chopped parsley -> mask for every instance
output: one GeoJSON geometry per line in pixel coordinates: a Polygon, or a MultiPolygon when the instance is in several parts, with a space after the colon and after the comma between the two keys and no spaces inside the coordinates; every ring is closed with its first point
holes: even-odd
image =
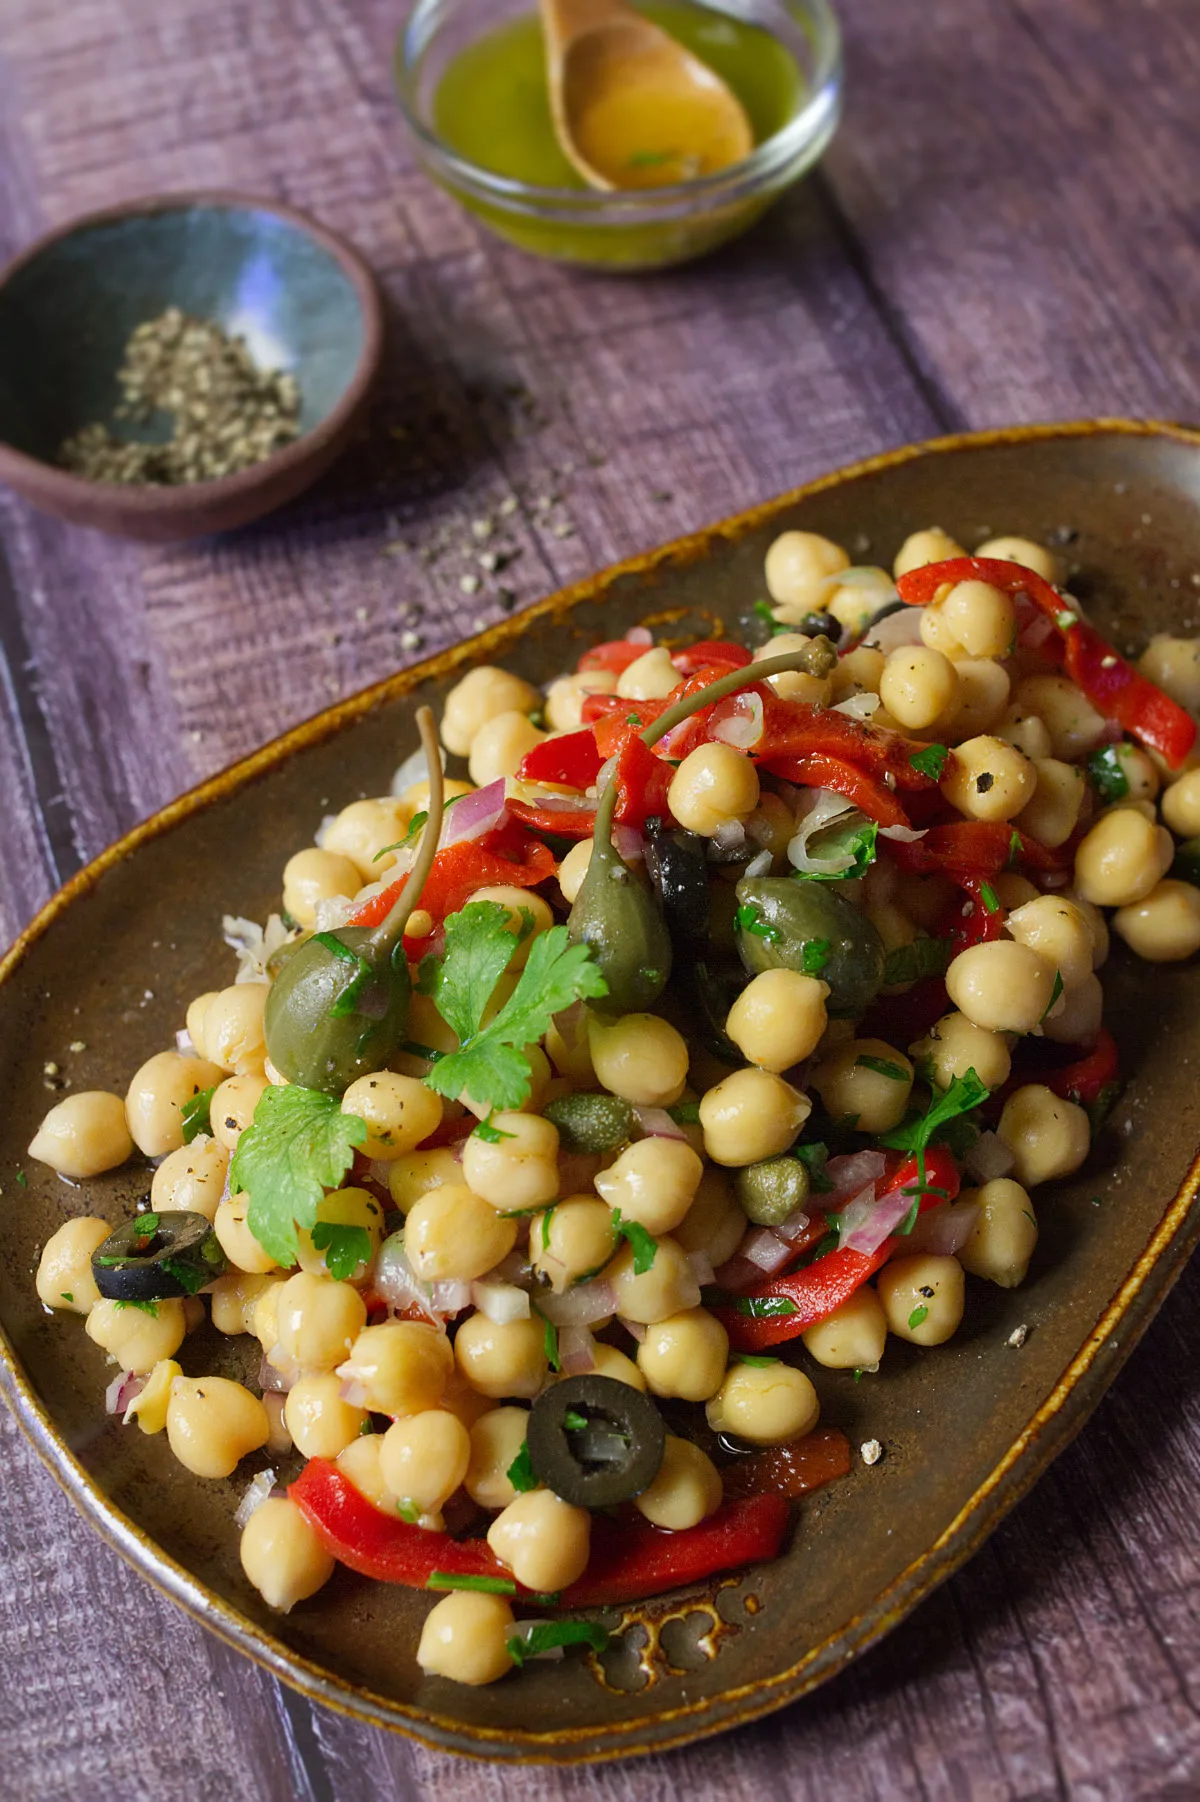
{"type": "Polygon", "coordinates": [[[814,834],[807,847],[810,857],[826,860],[845,856],[854,859],[845,869],[826,872],[816,870],[792,872],[793,878],[800,881],[846,881],[861,878],[875,861],[878,826],[873,820],[853,819],[844,824],[831,826],[814,834]]]}
{"type": "Polygon", "coordinates": [[[311,1237],[314,1248],[325,1253],[326,1267],[332,1277],[340,1281],[350,1281],[361,1266],[370,1262],[373,1248],[370,1234],[365,1227],[328,1221],[318,1221],[311,1230],[311,1237]]]}
{"type": "Polygon", "coordinates": [[[658,1247],[655,1237],[638,1221],[624,1219],[619,1208],[613,1210],[612,1217],[614,1227],[618,1233],[628,1241],[632,1249],[634,1275],[643,1275],[653,1266],[658,1247]]]}
{"type": "Polygon", "coordinates": [[[531,1491],[537,1487],[538,1480],[534,1472],[527,1444],[524,1440],[518,1452],[506,1472],[508,1480],[516,1491],[523,1493],[531,1491]]]}
{"type": "Polygon", "coordinates": [[[755,903],[745,903],[736,908],[735,923],[739,930],[760,938],[769,943],[777,942],[782,936],[778,928],[768,922],[762,915],[761,909],[755,903]]]}
{"type": "Polygon", "coordinates": [[[564,1415],[563,1420],[564,1428],[568,1431],[579,1432],[586,1431],[590,1423],[585,1415],[574,1409],[568,1409],[564,1415]]]}
{"type": "Polygon", "coordinates": [[[210,1108],[217,1084],[198,1092],[183,1104],[181,1111],[183,1142],[189,1145],[199,1134],[211,1132],[210,1108]]]}
{"type": "Polygon", "coordinates": [[[480,1122],[474,1130],[474,1135],[485,1142],[491,1144],[499,1144],[504,1140],[514,1138],[516,1134],[497,1128],[492,1122],[491,1115],[486,1119],[480,1122]]]}
{"type": "Polygon", "coordinates": [[[425,1581],[425,1589],[436,1591],[471,1591],[503,1595],[516,1595],[516,1584],[514,1580],[498,1576],[463,1574],[434,1570],[425,1581]]]}
{"type": "Polygon", "coordinates": [[[669,1116],[677,1125],[696,1125],[700,1124],[699,1105],[698,1100],[688,1102],[681,1102],[666,1110],[669,1116]]]}
{"type": "Polygon", "coordinates": [[[555,1206],[551,1205],[542,1215],[541,1222],[541,1246],[543,1251],[548,1250],[550,1243],[551,1225],[552,1217],[555,1211],[555,1206]]]}
{"type": "Polygon", "coordinates": [[[294,1083],[281,1087],[269,1086],[259,1098],[251,1125],[241,1134],[229,1168],[231,1191],[244,1191],[249,1197],[248,1222],[251,1232],[272,1258],[285,1269],[298,1261],[297,1226],[311,1231],[317,1224],[319,1206],[327,1190],[337,1189],[353,1160],[354,1149],[368,1138],[367,1124],[359,1117],[342,1112],[338,1099],[294,1083]]]}
{"type": "Polygon", "coordinates": [[[1119,754],[1121,747],[1116,745],[1107,745],[1090,753],[1086,759],[1086,769],[1089,780],[1103,801],[1109,803],[1125,799],[1129,793],[1129,782],[1119,754]]]}
{"type": "Polygon", "coordinates": [[[998,895],[990,883],[984,882],[980,886],[980,898],[985,911],[989,914],[994,914],[1000,910],[1000,903],[998,895]]]}
{"type": "Polygon", "coordinates": [[[519,1668],[528,1660],[547,1650],[579,1644],[587,1645],[593,1652],[600,1653],[608,1646],[610,1635],[606,1629],[595,1623],[578,1620],[558,1620],[533,1624],[524,1633],[511,1636],[506,1640],[506,1648],[511,1659],[519,1668]]]}
{"type": "Polygon", "coordinates": [[[1063,992],[1064,984],[1061,971],[1056,970],[1050,998],[1046,1008],[1041,1018],[1045,1020],[1052,1011],[1063,992]]]}
{"type": "Polygon", "coordinates": [[[960,1122],[970,1130],[966,1117],[987,1098],[989,1091],[972,1067],[963,1077],[954,1077],[945,1093],[934,1097],[925,1114],[910,1114],[900,1126],[885,1134],[878,1135],[878,1143],[884,1147],[915,1153],[918,1164],[917,1200],[924,1193],[933,1193],[926,1182],[925,1152],[939,1136],[962,1140],[953,1130],[960,1122]]]}
{"type": "Polygon", "coordinates": [[[831,956],[831,941],[817,938],[804,941],[801,948],[801,967],[803,973],[818,975],[824,970],[831,956]]]}
{"type": "Polygon", "coordinates": [[[397,1511],[401,1519],[408,1524],[416,1524],[420,1518],[421,1511],[415,1503],[407,1498],[401,1498],[397,1504],[397,1511]]]}
{"type": "Polygon", "coordinates": [[[1020,831],[1014,828],[1010,836],[1007,866],[1010,870],[1016,868],[1023,854],[1023,843],[1020,831]]]}
{"type": "Polygon", "coordinates": [[[908,761],[916,772],[929,778],[936,782],[940,780],[949,756],[948,746],[936,743],[925,746],[910,754],[908,761]]]}
{"type": "Polygon", "coordinates": [[[627,166],[631,168],[648,167],[659,167],[676,159],[680,153],[674,150],[640,150],[631,153],[627,160],[627,166]]]}
{"type": "Polygon", "coordinates": [[[744,1354],[740,1354],[738,1362],[754,1368],[762,1368],[776,1365],[781,1361],[778,1357],[744,1354]]]}
{"type": "Polygon", "coordinates": [[[830,1193],[835,1186],[825,1172],[829,1154],[828,1146],[823,1142],[818,1141],[806,1144],[798,1144],[792,1147],[790,1154],[804,1165],[807,1171],[811,1188],[814,1193],[830,1193]]]}
{"type": "Polygon", "coordinates": [[[928,1307],[922,1304],[914,1308],[908,1319],[908,1326],[910,1330],[915,1330],[927,1319],[929,1311],[928,1307]]]}
{"type": "Polygon", "coordinates": [[[559,1357],[557,1328],[549,1318],[543,1316],[543,1343],[545,1355],[550,1368],[557,1373],[562,1369],[559,1357]]]}
{"type": "Polygon", "coordinates": [[[799,1311],[796,1304],[786,1297],[780,1296],[759,1297],[739,1296],[735,1304],[737,1313],[753,1319],[766,1319],[787,1317],[799,1311]]]}
{"type": "Polygon", "coordinates": [[[152,1300],[132,1300],[120,1299],[115,1301],[114,1306],[119,1311],[123,1311],[129,1308],[134,1308],[148,1315],[153,1318],[157,1318],[158,1311],[156,1302],[152,1300]]]}
{"type": "Polygon", "coordinates": [[[60,1298],[70,1303],[74,1303],[74,1296],[72,1292],[63,1291],[65,1292],[60,1292],[60,1298]]]}
{"type": "Polygon", "coordinates": [[[907,1072],[897,1065],[870,1055],[859,1055],[855,1060],[855,1068],[862,1067],[891,1080],[905,1082],[909,1080],[907,1072]]]}

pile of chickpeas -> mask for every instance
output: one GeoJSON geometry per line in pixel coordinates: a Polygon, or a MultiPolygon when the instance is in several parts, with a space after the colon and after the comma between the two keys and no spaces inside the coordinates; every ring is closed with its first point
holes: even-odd
{"type": "MultiPolygon", "coordinates": [[[[824,679],[798,672],[771,678],[780,695],[822,707],[874,696],[874,725],[953,746],[941,792],[964,819],[1009,822],[1054,849],[1076,837],[1072,878],[1046,892],[1020,873],[994,877],[1004,935],[957,954],[946,975],[951,1010],[914,1044],[893,1046],[827,1014],[828,987],[817,975],[777,968],[752,977],[729,1011],[725,1032],[745,1062],[732,1069],[683,1037],[672,1013],[562,1017],[529,1053],[532,1087],[527,1105],[492,1117],[498,1136],[427,1148],[439,1126],[465,1112],[422,1082],[428,1065],[412,1050],[347,1089],[342,1109],[366,1121],[372,1178],[325,1195],[320,1220],[365,1228],[373,1254],[350,1280],[335,1280],[305,1231],[296,1267],[280,1270],[249,1230],[246,1196],[229,1192],[229,1160],[267,1085],[284,1082],[265,1053],[262,976],[199,996],[186,1011],[188,1049],[157,1052],[120,1093],[74,1093],[50,1109],[29,1152],[77,1184],[140,1154],[154,1165],[149,1207],[193,1210],[211,1221],[229,1267],[202,1296],[133,1308],[99,1297],[89,1259],[115,1223],[71,1216],[44,1247],[36,1287],[47,1308],[74,1311],[117,1369],[143,1380],[126,1413],[201,1479],[226,1480],[251,1452],[330,1459],[374,1506],[438,1534],[465,1503],[492,1515],[487,1542],[519,1583],[540,1594],[566,1589],[588,1565],[591,1516],[542,1487],[519,1493],[507,1475],[524,1442],[529,1405],[554,1378],[538,1309],[501,1324],[473,1307],[452,1321],[368,1317],[368,1294],[389,1208],[404,1215],[404,1253],[422,1283],[482,1280],[527,1240],[524,1280],[532,1294],[560,1295],[599,1272],[613,1292],[614,1315],[596,1324],[595,1372],[654,1395],[703,1405],[710,1429],[747,1448],[791,1442],[816,1426],[820,1402],[807,1368],[877,1370],[890,1334],[923,1347],[948,1341],[963,1318],[965,1273],[1007,1287],[1023,1280],[1039,1236],[1029,1189],[1076,1171],[1090,1150],[1087,1113],[1035,1081],[1010,1092],[996,1125],[1011,1171],[960,1195],[975,1222],[956,1256],[903,1252],[776,1363],[741,1362],[718,1318],[701,1304],[692,1253],[724,1265],[750,1228],[735,1191],[738,1170],[791,1148],[819,1098],[824,1114],[875,1135],[902,1121],[918,1075],[937,1092],[972,1069],[991,1090],[1008,1083],[1014,1046],[1024,1034],[1084,1048],[1096,1042],[1110,929],[1152,963],[1188,958],[1200,948],[1200,889],[1170,876],[1177,839],[1200,834],[1200,754],[1174,772],[1128,741],[1115,748],[1128,796],[1106,806],[1089,785],[1082,762],[1112,735],[1084,694],[1017,639],[1013,601],[983,581],[947,588],[920,614],[919,641],[884,650],[867,634],[824,679]],[[642,1109],[696,1101],[700,1123],[592,1158],[567,1153],[543,1109],[554,1097],[599,1089],[642,1109]],[[285,1389],[262,1394],[220,1375],[186,1376],[176,1358],[186,1335],[209,1318],[219,1335],[254,1337],[285,1389]],[[655,1237],[654,1263],[641,1272],[614,1223],[614,1210],[655,1237]],[[184,1106],[211,1087],[210,1131],[184,1144],[184,1106]]],[[[516,774],[523,755],[548,735],[577,730],[588,694],[661,699],[681,680],[666,648],[652,645],[625,669],[563,675],[543,693],[504,670],[476,667],[448,695],[441,727],[446,750],[467,763],[449,796],[516,774]]],[[[353,801],[282,872],[283,908],[298,931],[309,931],[376,885],[429,790],[419,781],[397,795],[353,801]]],[[[798,824],[793,797],[730,744],[707,743],[682,759],[668,798],[676,823],[707,839],[735,820],[781,875],[798,824]]],[[[830,614],[851,642],[895,593],[888,571],[852,569],[846,551],[816,534],[789,531],[770,546],[765,575],[779,627],[767,653],[801,648],[806,615],[830,614]]],[[[242,1566],[271,1606],[288,1610],[327,1581],[335,1563],[298,1506],[278,1492],[255,1507],[241,1533],[242,1566]]],[[[503,1596],[457,1592],[432,1606],[418,1648],[425,1671],[474,1684],[508,1671],[513,1608],[503,1596]]],[[[882,851],[863,880],[841,884],[892,952],[939,928],[958,895],[945,877],[906,874],[882,851]]],[[[661,1471],[634,1505],[657,1527],[686,1530],[721,1505],[722,1473],[698,1443],[669,1433],[661,1471]]],[[[509,907],[515,950],[497,997],[510,993],[531,941],[516,937],[524,913],[541,933],[575,900],[592,850],[588,839],[568,851],[542,894],[494,886],[477,895],[509,907]]],[[[1185,707],[1200,712],[1200,643],[1159,636],[1142,656],[1142,669],[1185,707]]],[[[414,995],[408,1041],[444,1054],[458,1043],[427,997],[414,995]]],[[[905,541],[892,574],[965,553],[937,527],[905,541]]],[[[1062,580],[1054,556],[1040,544],[1003,537],[976,550],[1062,580]]],[[[732,867],[713,863],[714,933],[732,934],[732,867]]],[[[434,920],[418,910],[408,936],[432,933],[434,920]]]]}

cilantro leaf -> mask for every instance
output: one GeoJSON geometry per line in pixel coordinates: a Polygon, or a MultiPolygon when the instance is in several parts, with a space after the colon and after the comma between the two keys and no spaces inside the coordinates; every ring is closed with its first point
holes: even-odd
{"type": "Polygon", "coordinates": [[[318,1221],[311,1231],[311,1237],[314,1248],[325,1253],[326,1267],[332,1277],[340,1281],[350,1281],[361,1265],[369,1263],[372,1255],[372,1244],[370,1234],[365,1227],[328,1221],[318,1221]]]}
{"type": "Polygon", "coordinates": [[[999,911],[1001,905],[997,893],[990,883],[984,881],[980,886],[980,897],[986,913],[993,914],[999,911]]]}
{"type": "Polygon", "coordinates": [[[740,1296],[735,1304],[738,1313],[753,1319],[766,1319],[789,1316],[799,1311],[796,1303],[782,1296],[754,1297],[740,1296]]]}
{"type": "Polygon", "coordinates": [[[738,929],[769,942],[778,941],[782,936],[780,931],[763,917],[760,909],[754,902],[740,904],[736,911],[735,922],[738,929]]]}
{"type": "Polygon", "coordinates": [[[816,938],[804,941],[801,950],[801,960],[802,972],[818,976],[827,965],[831,954],[831,940],[816,938]]]}
{"type": "Polygon", "coordinates": [[[653,1267],[658,1247],[654,1236],[639,1222],[624,1219],[619,1208],[613,1210],[612,1219],[617,1232],[628,1241],[632,1249],[634,1274],[643,1275],[653,1267]]]}
{"type": "Polygon", "coordinates": [[[935,1097],[925,1113],[911,1116],[898,1127],[878,1136],[878,1143],[884,1147],[916,1153],[922,1153],[945,1128],[980,1105],[988,1097],[989,1091],[972,1067],[963,1077],[954,1077],[945,1093],[935,1097]]]}
{"type": "Polygon", "coordinates": [[[949,940],[938,938],[916,938],[911,943],[897,947],[887,955],[884,972],[884,986],[889,987],[904,985],[944,973],[950,960],[951,945],[949,940]]]}
{"type": "Polygon", "coordinates": [[[547,1317],[543,1316],[543,1342],[545,1355],[551,1370],[558,1372],[561,1368],[558,1350],[558,1338],[556,1325],[547,1317]]]}
{"type": "Polygon", "coordinates": [[[198,1092],[183,1104],[181,1111],[183,1140],[185,1144],[189,1144],[201,1133],[211,1132],[210,1112],[211,1104],[217,1085],[213,1086],[198,1092]]]}
{"type": "Polygon", "coordinates": [[[275,1261],[285,1268],[296,1262],[298,1254],[296,1226],[311,1229],[317,1222],[317,1210],[326,1190],[337,1189],[352,1161],[355,1147],[364,1143],[368,1135],[365,1121],[342,1112],[337,1098],[294,1084],[282,1087],[268,1086],[258,1101],[251,1126],[240,1137],[230,1167],[231,1192],[243,1191],[249,1195],[248,1223],[254,1236],[275,1261]]]}
{"type": "Polygon", "coordinates": [[[902,1082],[908,1082],[908,1073],[897,1065],[886,1060],[867,1055],[860,1055],[855,1060],[855,1067],[862,1067],[891,1080],[902,1082]]]}
{"type": "Polygon", "coordinates": [[[738,1358],[739,1362],[748,1366],[756,1368],[770,1367],[781,1362],[780,1358],[771,1356],[755,1355],[741,1353],[738,1358]]]}
{"type": "Polygon", "coordinates": [[[499,979],[511,961],[517,942],[510,928],[509,909],[496,902],[472,902],[445,922],[445,948],[441,957],[423,960],[421,970],[423,991],[431,995],[440,1014],[464,1044],[479,1032],[482,1017],[499,979]],[[429,988],[425,988],[427,965],[429,969],[429,988]]]}
{"type": "Polygon", "coordinates": [[[516,1595],[516,1581],[498,1576],[462,1574],[434,1570],[427,1578],[424,1586],[427,1590],[440,1591],[470,1591],[503,1595],[516,1595]]]}
{"type": "Polygon", "coordinates": [[[913,1309],[908,1318],[908,1326],[910,1330],[915,1330],[928,1318],[929,1308],[924,1305],[918,1305],[913,1309]]]}
{"type": "Polygon", "coordinates": [[[1046,1019],[1053,1009],[1063,992],[1064,984],[1061,971],[1056,969],[1050,999],[1041,1018],[1046,1019]]]}
{"type": "Polygon", "coordinates": [[[563,1425],[566,1430],[578,1432],[586,1431],[589,1425],[588,1418],[577,1410],[568,1409],[563,1418],[563,1425]]]}
{"type": "Polygon", "coordinates": [[[135,1300],[117,1299],[114,1304],[117,1311],[123,1311],[129,1308],[134,1308],[152,1317],[157,1319],[157,1302],[152,1300],[135,1300]]]}
{"type": "Polygon", "coordinates": [[[515,1134],[505,1131],[494,1126],[490,1117],[480,1122],[474,1130],[474,1135],[484,1142],[491,1144],[499,1144],[504,1140],[513,1138],[515,1134]]]}
{"type": "MultiPolygon", "coordinates": [[[[533,938],[527,961],[512,994],[487,1026],[477,1027],[488,996],[479,999],[488,971],[493,972],[492,988],[499,975],[497,943],[490,951],[472,950],[466,966],[469,975],[456,975],[458,960],[443,959],[434,1002],[452,1027],[475,1020],[458,1051],[447,1054],[424,1077],[427,1084],[443,1095],[454,1099],[465,1092],[478,1104],[502,1110],[521,1106],[530,1094],[530,1067],[523,1049],[543,1037],[554,1016],[580,999],[597,998],[607,993],[607,985],[587,945],[571,944],[565,926],[556,926],[533,938]],[[462,1006],[461,984],[472,982],[471,1017],[462,1006]]],[[[513,945],[512,933],[505,931],[510,956],[513,945]]],[[[448,936],[456,916],[452,916],[446,927],[448,936]]],[[[477,902],[472,908],[496,906],[477,902]]]]}
{"type": "Polygon", "coordinates": [[[828,1146],[823,1142],[793,1145],[790,1155],[799,1160],[805,1167],[808,1173],[811,1190],[816,1194],[832,1192],[835,1186],[826,1173],[826,1166],[829,1155],[828,1146]]]}
{"type": "Polygon", "coordinates": [[[510,1636],[505,1643],[510,1659],[520,1668],[526,1660],[550,1649],[584,1643],[598,1654],[607,1647],[610,1636],[606,1629],[595,1623],[578,1620],[564,1619],[533,1624],[523,1633],[510,1636]]]}
{"type": "Polygon", "coordinates": [[[910,754],[908,761],[915,771],[936,781],[940,780],[949,756],[948,746],[934,743],[910,754]]]}
{"type": "Polygon", "coordinates": [[[536,1489],[538,1480],[533,1470],[527,1443],[523,1440],[520,1449],[505,1473],[509,1481],[518,1492],[524,1493],[536,1489]]]}

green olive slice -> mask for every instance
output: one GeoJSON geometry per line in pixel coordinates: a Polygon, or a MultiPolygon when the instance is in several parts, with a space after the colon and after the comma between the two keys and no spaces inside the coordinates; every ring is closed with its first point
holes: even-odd
{"type": "Polygon", "coordinates": [[[149,1301],[193,1295],[223,1273],[226,1261],[209,1220],[201,1213],[178,1210],[145,1213],[123,1223],[97,1249],[91,1259],[93,1278],[102,1297],[119,1301],[149,1301]]]}
{"type": "Polygon", "coordinates": [[[526,1442],[534,1474],[554,1493],[571,1504],[596,1510],[637,1497],[652,1483],[661,1465],[665,1448],[665,1425],[653,1400],[630,1386],[600,1375],[586,1374],[554,1382],[535,1402],[529,1417],[526,1442]]]}

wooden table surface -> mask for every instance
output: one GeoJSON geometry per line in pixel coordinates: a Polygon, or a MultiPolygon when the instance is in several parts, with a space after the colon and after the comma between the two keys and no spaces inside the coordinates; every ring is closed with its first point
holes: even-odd
{"type": "MultiPolygon", "coordinates": [[[[0,941],[10,938],[63,877],[176,792],[336,697],[575,577],[857,457],[915,438],[1014,421],[1121,412],[1200,421],[1200,248],[1194,207],[1200,163],[1200,10],[1187,0],[843,0],[850,79],[847,119],[824,168],[747,240],[699,268],[644,281],[578,278],[525,259],[486,238],[418,173],[390,95],[387,51],[402,6],[371,0],[7,0],[0,9],[0,255],[70,215],[148,191],[219,185],[275,195],[310,209],[354,238],[379,270],[392,314],[387,374],[368,434],[312,497],[260,530],[181,548],[140,550],[55,524],[0,491],[0,941]],[[512,494],[501,573],[480,571],[470,527],[512,494]]],[[[976,1559],[883,1645],[819,1694],[760,1725],[667,1758],[573,1771],[466,1766],[308,1705],[192,1624],[98,1543],[6,1417],[0,1418],[0,1796],[34,1802],[498,1798],[740,1798],[1120,1801],[1200,1795],[1200,1269],[1191,1270],[1083,1435],[976,1559]]]]}

